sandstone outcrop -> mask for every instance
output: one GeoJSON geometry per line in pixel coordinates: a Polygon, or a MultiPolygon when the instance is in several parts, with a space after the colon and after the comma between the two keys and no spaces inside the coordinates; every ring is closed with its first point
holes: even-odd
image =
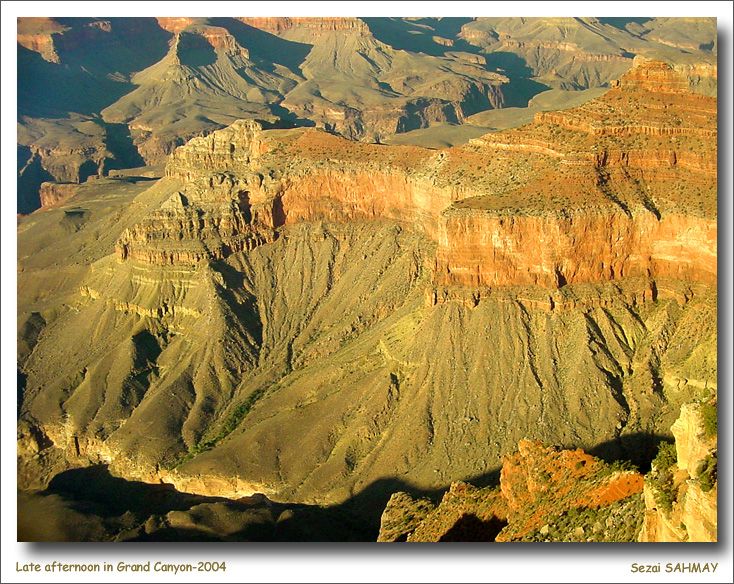
{"type": "Polygon", "coordinates": [[[74,183],[63,183],[45,182],[41,184],[39,192],[41,205],[42,208],[46,208],[60,204],[65,202],[72,198],[78,191],[78,185],[74,183]]]}
{"type": "Polygon", "coordinates": [[[659,455],[645,484],[645,519],[639,540],[645,542],[717,542],[717,494],[718,490],[716,449],[717,443],[715,429],[711,428],[716,416],[715,403],[685,403],[681,408],[679,417],[671,428],[675,439],[675,449],[666,459],[659,455]]]}

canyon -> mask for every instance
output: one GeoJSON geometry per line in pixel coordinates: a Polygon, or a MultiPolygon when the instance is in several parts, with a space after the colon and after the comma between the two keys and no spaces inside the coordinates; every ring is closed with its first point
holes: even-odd
{"type": "MultiPolygon", "coordinates": [[[[47,508],[58,519],[51,537],[132,540],[176,538],[187,532],[209,539],[445,541],[452,539],[614,541],[715,539],[715,489],[701,490],[701,459],[714,466],[715,438],[698,445],[701,421],[693,411],[715,401],[717,378],[717,100],[709,94],[717,67],[706,59],[673,61],[619,50],[620,30],[583,60],[583,68],[613,62],[607,90],[568,109],[537,111],[529,124],[483,134],[446,148],[380,143],[379,136],[396,132],[410,96],[421,95],[421,117],[462,116],[468,94],[500,110],[514,76],[483,69],[480,60],[450,54],[466,46],[529,50],[520,30],[492,20],[463,23],[451,47],[445,22],[410,41],[425,49],[418,58],[396,42],[396,32],[422,23],[398,19],[240,19],[235,22],[181,18],[155,21],[170,41],[164,56],[130,78],[138,87],[105,108],[102,120],[79,121],[80,147],[96,165],[90,181],[73,174],[78,160],[57,171],[48,160],[73,159],[77,150],[33,150],[26,166],[46,178],[37,187],[44,208],[18,219],[19,488],[28,510],[47,508]],[[84,530],[63,532],[76,516],[75,497],[100,497],[82,486],[89,479],[133,495],[154,489],[165,503],[125,513],[108,504],[84,530]],[[350,104],[319,89],[346,71],[361,71],[351,60],[380,50],[374,76],[400,94],[371,106],[366,92],[350,104]],[[156,118],[194,77],[203,92],[209,122],[184,130],[156,118]],[[678,452],[671,512],[656,504],[656,452],[674,435],[678,452]],[[314,43],[298,71],[279,61],[264,69],[266,51],[314,43]],[[228,92],[251,96],[238,110],[206,100],[228,92]],[[428,77],[406,81],[400,59],[411,58],[428,77]],[[352,63],[321,77],[326,53],[352,63]],[[243,33],[270,35],[272,44],[245,46],[243,33]],[[222,82],[226,66],[247,71],[234,85],[222,82]],[[276,122],[277,104],[298,116],[288,124],[276,122]],[[320,100],[296,100],[304,86],[320,100]],[[449,78],[431,77],[438,62],[449,78]],[[109,127],[117,127],[117,141],[109,147],[109,127]],[[343,530],[330,530],[335,518],[344,518],[343,530]],[[674,531],[680,515],[687,532],[674,531]],[[241,83],[258,80],[258,92],[241,83]]],[[[567,44],[538,37],[533,49],[574,52],[607,25],[561,21],[567,44]]],[[[18,39],[48,64],[65,56],[39,37],[18,39]]],[[[94,19],[89,35],[112,34],[94,19]]],[[[53,42],[63,32],[44,21],[53,42]]]]}
{"type": "Polygon", "coordinates": [[[548,19],[251,18],[166,18],[20,18],[18,22],[19,101],[18,122],[19,213],[28,213],[41,206],[38,194],[41,182],[83,182],[90,176],[106,175],[111,169],[163,164],[170,153],[190,139],[224,127],[241,118],[255,119],[267,127],[315,126],[351,139],[381,143],[401,136],[420,145],[441,141],[459,145],[499,124],[506,128],[539,95],[555,110],[569,97],[582,95],[584,90],[606,87],[632,66],[634,56],[665,60],[679,66],[698,67],[687,81],[709,95],[715,95],[716,39],[714,20],[692,19],[684,34],[664,18],[619,27],[602,19],[548,19]]]}

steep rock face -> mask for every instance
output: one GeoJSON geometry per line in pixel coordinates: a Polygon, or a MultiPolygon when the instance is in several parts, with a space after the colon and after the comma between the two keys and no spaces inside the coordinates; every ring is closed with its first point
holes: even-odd
{"type": "Polygon", "coordinates": [[[215,132],[204,137],[195,138],[189,141],[185,148],[178,148],[169,159],[166,168],[166,175],[188,181],[210,173],[225,172],[240,168],[247,169],[252,161],[258,158],[266,148],[262,140],[262,128],[258,123],[248,120],[242,120],[234,123],[227,128],[215,132]]]}
{"type": "Polygon", "coordinates": [[[59,147],[55,148],[40,148],[34,149],[33,154],[39,158],[43,167],[59,182],[76,183],[84,182],[88,177],[103,174],[105,162],[109,155],[104,146],[93,147],[95,151],[92,155],[87,148],[80,149],[59,147]]]}
{"type": "Polygon", "coordinates": [[[645,484],[645,520],[639,540],[645,542],[717,542],[717,501],[718,483],[716,475],[716,435],[706,428],[703,418],[705,408],[715,408],[715,404],[690,403],[681,406],[680,415],[671,428],[675,438],[675,459],[668,468],[658,468],[662,464],[667,464],[658,457],[648,480],[645,484]]]}
{"type": "Polygon", "coordinates": [[[369,30],[366,24],[360,19],[356,18],[334,17],[317,18],[309,17],[292,18],[290,17],[238,17],[239,20],[249,25],[274,34],[279,34],[295,27],[307,29],[312,31],[321,32],[347,31],[368,34],[369,30]]]}
{"type": "Polygon", "coordinates": [[[48,34],[22,34],[18,33],[17,38],[18,44],[32,51],[39,53],[46,61],[54,63],[60,62],[60,59],[56,51],[53,40],[52,35],[48,34]]]}
{"type": "Polygon", "coordinates": [[[41,208],[46,208],[60,204],[72,198],[78,192],[78,185],[71,183],[63,183],[45,182],[41,184],[39,192],[41,208]]]}
{"type": "Polygon", "coordinates": [[[161,207],[142,223],[124,231],[116,247],[117,256],[122,260],[132,259],[146,263],[160,265],[195,265],[203,260],[210,259],[217,260],[238,252],[251,250],[260,245],[273,240],[275,235],[267,225],[259,226],[253,219],[253,213],[247,191],[236,189],[232,180],[225,176],[221,175],[212,179],[201,192],[202,196],[196,197],[189,188],[186,195],[180,192],[174,193],[161,207]]]}
{"type": "Polygon", "coordinates": [[[680,416],[671,428],[675,441],[677,460],[677,467],[681,470],[687,471],[692,478],[698,474],[698,464],[716,448],[716,436],[707,436],[702,418],[702,407],[698,404],[684,404],[681,408],[680,416]]]}
{"type": "Polygon", "coordinates": [[[652,76],[679,81],[686,88],[685,79],[664,63],[638,61],[620,86],[588,104],[566,112],[538,113],[533,125],[513,131],[494,134],[473,141],[475,150],[488,156],[515,159],[522,171],[494,184],[499,196],[468,199],[452,206],[441,215],[436,275],[443,283],[496,286],[515,281],[550,286],[639,275],[698,280],[712,283],[716,278],[715,163],[715,100],[685,91],[671,93],[666,85],[639,83],[636,78],[652,76]],[[675,194],[685,183],[688,200],[675,194]],[[622,117],[620,106],[624,102],[631,112],[622,117]]]}
{"type": "Polygon", "coordinates": [[[630,216],[621,212],[593,210],[577,212],[570,216],[564,213],[535,216],[506,216],[458,209],[445,212],[440,223],[437,258],[437,283],[446,285],[485,286],[536,285],[551,288],[573,283],[585,283],[641,276],[668,277],[712,283],[716,281],[716,222],[683,215],[667,215],[660,219],[643,210],[630,216]]]}
{"type": "Polygon", "coordinates": [[[652,60],[643,56],[638,56],[634,58],[633,70],[618,81],[612,82],[611,86],[623,89],[641,89],[661,93],[684,94],[689,92],[702,82],[702,78],[717,80],[717,69],[714,64],[702,63],[688,65],[682,64],[673,66],[663,62],[652,60]]]}
{"type": "Polygon", "coordinates": [[[681,522],[686,526],[687,536],[687,541],[694,542],[718,542],[718,511],[717,501],[718,485],[705,493],[702,489],[700,483],[689,484],[685,495],[685,499],[681,516],[681,522]]]}

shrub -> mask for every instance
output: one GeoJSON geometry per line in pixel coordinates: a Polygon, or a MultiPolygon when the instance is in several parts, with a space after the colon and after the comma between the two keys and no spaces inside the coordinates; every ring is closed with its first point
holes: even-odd
{"type": "Polygon", "coordinates": [[[700,463],[697,470],[698,478],[701,489],[704,492],[708,492],[715,486],[717,479],[717,455],[715,453],[709,455],[704,459],[700,463]]]}
{"type": "Polygon", "coordinates": [[[705,403],[701,405],[701,413],[703,424],[704,433],[707,438],[714,438],[717,434],[717,428],[718,418],[716,405],[711,403],[705,403]]]}
{"type": "Polygon", "coordinates": [[[674,443],[662,442],[659,447],[658,453],[653,461],[653,467],[659,472],[664,472],[669,470],[673,465],[677,463],[677,455],[674,443]]]}
{"type": "Polygon", "coordinates": [[[676,498],[676,494],[674,488],[672,467],[677,463],[677,457],[674,443],[661,443],[657,454],[653,462],[651,471],[646,478],[653,489],[657,504],[665,511],[669,513],[676,498]]]}

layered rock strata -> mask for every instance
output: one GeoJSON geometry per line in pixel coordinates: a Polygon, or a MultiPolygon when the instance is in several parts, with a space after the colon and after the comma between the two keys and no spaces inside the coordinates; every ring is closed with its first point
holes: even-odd
{"type": "MultiPolygon", "coordinates": [[[[252,222],[266,229],[311,220],[345,221],[391,219],[418,229],[437,242],[434,282],[438,288],[534,285],[552,289],[571,284],[614,281],[630,277],[665,278],[712,283],[716,280],[715,157],[715,100],[685,91],[685,79],[664,63],[637,60],[637,66],[603,97],[569,112],[540,113],[533,124],[517,130],[488,135],[463,147],[436,152],[410,147],[387,147],[352,143],[311,130],[263,131],[255,122],[241,122],[176,150],[167,167],[167,177],[191,184],[167,206],[183,209],[182,196],[199,213],[216,214],[211,204],[219,197],[225,208],[244,196],[252,222]]],[[[131,250],[145,244],[145,225],[127,232],[117,249],[121,258],[146,256],[131,250]]],[[[273,238],[261,234],[246,244],[218,246],[211,256],[217,258],[273,238]]],[[[178,239],[192,239],[180,221],[170,228],[183,234],[178,239]]],[[[225,231],[239,220],[223,221],[225,231]]],[[[163,216],[150,221],[162,226],[163,216]]],[[[190,261],[206,256],[194,253],[190,261]]],[[[147,241],[166,239],[152,235],[147,241]]],[[[221,240],[233,237],[223,232],[221,240]]]]}
{"type": "MultiPolygon", "coordinates": [[[[133,199],[119,199],[113,215],[93,192],[78,209],[53,209],[28,219],[19,235],[26,249],[21,277],[30,293],[18,313],[27,340],[21,367],[27,378],[21,415],[69,459],[109,463],[114,472],[209,494],[241,494],[257,489],[291,501],[342,502],[359,494],[397,486],[380,480],[393,475],[422,489],[441,489],[460,478],[487,475],[524,436],[570,447],[606,445],[616,456],[640,450],[627,437],[667,430],[675,414],[667,401],[715,380],[715,347],[715,176],[708,158],[716,142],[702,135],[640,132],[604,134],[582,128],[574,109],[559,123],[541,117],[528,127],[483,137],[461,148],[439,150],[351,142],[315,129],[264,130],[254,121],[242,121],[179,148],[172,154],[164,178],[133,199]],[[61,229],[68,231],[71,269],[40,246],[61,229]]],[[[712,101],[694,95],[615,89],[586,108],[598,127],[615,124],[632,108],[628,123],[644,126],[710,129],[714,126],[685,108],[711,110],[712,101]],[[649,104],[670,105],[663,115],[649,104]]],[[[601,522],[625,515],[643,498],[616,499],[601,522]]],[[[543,536],[541,517],[518,518],[536,538],[543,536]]]]}

